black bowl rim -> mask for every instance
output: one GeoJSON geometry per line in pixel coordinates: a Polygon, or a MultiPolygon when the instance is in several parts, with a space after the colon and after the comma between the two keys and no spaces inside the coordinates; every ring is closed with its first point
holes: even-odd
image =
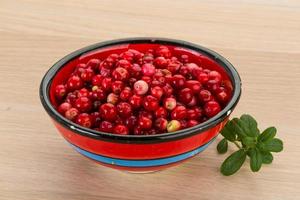
{"type": "Polygon", "coordinates": [[[53,65],[46,73],[41,81],[39,93],[41,102],[44,108],[51,117],[57,122],[68,129],[83,136],[86,136],[95,139],[118,143],[154,143],[165,142],[185,138],[196,134],[200,134],[222,122],[227,116],[229,116],[239,101],[241,93],[241,80],[237,71],[229,61],[217,53],[209,49],[196,44],[180,40],[164,38],[146,37],[137,37],[133,38],[126,38],[107,41],[94,44],[75,51],[64,57],[53,65]],[[172,45],[185,48],[199,52],[209,57],[215,61],[226,70],[233,84],[234,91],[231,99],[225,108],[215,116],[206,121],[196,126],[174,132],[154,135],[119,135],[97,131],[80,126],[60,115],[51,104],[49,96],[49,89],[53,78],[66,63],[82,55],[91,51],[111,46],[125,44],[137,44],[139,43],[150,43],[166,45],[172,45]]]}

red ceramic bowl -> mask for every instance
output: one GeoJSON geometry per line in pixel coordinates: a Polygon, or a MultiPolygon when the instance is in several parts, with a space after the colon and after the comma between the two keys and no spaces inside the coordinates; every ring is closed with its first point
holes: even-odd
{"type": "Polygon", "coordinates": [[[215,52],[198,45],[183,41],[169,39],[153,38],[130,38],[103,42],[92,45],[76,51],[68,55],[53,65],[45,75],[40,86],[40,97],[42,104],[58,130],[71,146],[80,153],[102,165],[117,169],[131,171],[140,171],[144,172],[160,170],[175,165],[192,157],[205,149],[214,139],[225,124],[229,116],[239,100],[241,92],[241,83],[239,75],[233,66],[224,58],[215,52]],[[197,63],[201,62],[205,67],[219,71],[224,76],[226,81],[232,86],[232,95],[231,99],[225,108],[215,116],[204,122],[196,126],[175,132],[153,135],[118,135],[91,130],[78,125],[68,120],[58,113],[55,108],[57,105],[54,95],[54,89],[56,85],[64,82],[78,62],[86,62],[90,59],[96,57],[102,59],[113,53],[120,53],[129,48],[142,51],[149,48],[153,48],[162,44],[168,46],[175,54],[179,55],[184,53],[189,55],[193,62],[197,63]]]}

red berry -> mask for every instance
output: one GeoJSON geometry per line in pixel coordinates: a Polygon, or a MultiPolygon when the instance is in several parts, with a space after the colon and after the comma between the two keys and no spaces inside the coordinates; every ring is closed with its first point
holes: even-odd
{"type": "Polygon", "coordinates": [[[72,105],[74,105],[77,98],[77,95],[72,92],[68,93],[68,94],[65,100],[65,101],[71,104],[72,105]]]}
{"type": "Polygon", "coordinates": [[[72,76],[68,79],[67,84],[67,86],[68,90],[73,91],[79,89],[81,89],[83,85],[83,81],[79,78],[81,77],[76,76],[72,76]]]}
{"type": "Polygon", "coordinates": [[[210,91],[206,90],[201,90],[199,94],[199,100],[202,102],[207,102],[212,100],[213,98],[213,97],[210,91]]]}
{"type": "Polygon", "coordinates": [[[144,117],[140,117],[138,123],[141,128],[141,129],[146,130],[151,128],[152,126],[152,120],[150,118],[144,117]]]}
{"type": "Polygon", "coordinates": [[[209,81],[210,80],[215,80],[217,82],[221,82],[222,77],[220,73],[216,71],[210,71],[208,74],[209,81]]]}
{"type": "Polygon", "coordinates": [[[63,115],[64,115],[66,111],[72,108],[72,105],[70,103],[64,102],[63,103],[59,105],[58,110],[59,113],[63,115]]]}
{"type": "Polygon", "coordinates": [[[198,120],[202,117],[203,113],[203,110],[201,108],[197,107],[192,109],[187,110],[187,118],[193,120],[198,120]]]}
{"type": "Polygon", "coordinates": [[[163,46],[159,46],[156,50],[155,52],[156,56],[160,56],[166,58],[170,58],[171,56],[171,51],[167,48],[169,47],[163,46]]]}
{"type": "Polygon", "coordinates": [[[133,131],[134,135],[142,135],[143,133],[143,132],[142,128],[138,125],[139,126],[135,126],[133,131]]]}
{"type": "Polygon", "coordinates": [[[120,116],[123,117],[127,117],[131,116],[132,112],[132,108],[130,104],[125,102],[120,102],[117,106],[117,110],[120,116]]]}
{"type": "Polygon", "coordinates": [[[140,80],[134,83],[134,92],[139,95],[143,95],[146,94],[149,88],[148,84],[144,81],[142,80],[140,80]]]}
{"type": "Polygon", "coordinates": [[[155,126],[158,130],[163,131],[165,131],[167,128],[168,121],[164,118],[159,118],[155,120],[155,126]]]}
{"type": "Polygon", "coordinates": [[[129,102],[133,107],[134,108],[139,108],[142,104],[143,98],[142,97],[137,95],[134,95],[129,98],[129,102]]]}
{"type": "Polygon", "coordinates": [[[131,89],[128,87],[126,88],[124,88],[120,94],[120,99],[124,101],[127,101],[132,95],[131,89]]]}
{"type": "Polygon", "coordinates": [[[163,103],[165,109],[169,110],[173,110],[176,106],[177,103],[175,98],[174,98],[168,97],[170,98],[166,98],[163,103]]]}
{"type": "Polygon", "coordinates": [[[89,112],[87,111],[91,110],[92,106],[92,104],[89,98],[87,97],[79,97],[75,102],[74,107],[78,109],[79,111],[84,112],[89,112]]]}
{"type": "Polygon", "coordinates": [[[172,61],[171,63],[170,61],[166,68],[168,70],[173,74],[174,74],[180,69],[181,65],[181,63],[177,61],[172,61]]]}
{"type": "Polygon", "coordinates": [[[187,116],[187,111],[185,107],[183,106],[176,106],[171,113],[171,117],[172,119],[181,120],[185,119],[187,116]]]}
{"type": "Polygon", "coordinates": [[[121,60],[120,60],[117,62],[117,66],[122,68],[129,69],[131,67],[131,63],[127,60],[123,59],[121,60]]]}
{"type": "Polygon", "coordinates": [[[207,73],[201,72],[202,73],[198,74],[197,79],[200,83],[205,84],[209,79],[207,73]]]}
{"type": "Polygon", "coordinates": [[[164,95],[164,96],[168,97],[172,95],[174,91],[172,87],[168,84],[167,83],[164,87],[163,85],[164,95]]]}
{"type": "Polygon", "coordinates": [[[94,71],[90,68],[85,69],[83,72],[82,72],[80,77],[81,77],[82,80],[88,82],[92,81],[93,75],[94,77],[94,71]]]}
{"type": "Polygon", "coordinates": [[[105,79],[104,77],[101,84],[101,88],[102,88],[106,91],[110,91],[112,87],[112,79],[107,77],[105,79]]]}
{"type": "Polygon", "coordinates": [[[181,54],[181,58],[180,56],[182,63],[188,63],[189,61],[189,56],[184,54],[182,56],[181,54]]]}
{"type": "Polygon", "coordinates": [[[131,130],[133,130],[137,123],[137,117],[132,115],[132,116],[129,117],[125,119],[125,125],[131,130]]]}
{"type": "Polygon", "coordinates": [[[218,102],[214,101],[211,101],[207,102],[204,106],[204,111],[206,116],[208,117],[212,117],[219,113],[221,110],[221,108],[218,102]]]}
{"type": "Polygon", "coordinates": [[[185,89],[180,90],[178,95],[179,101],[185,104],[188,104],[193,98],[193,92],[192,90],[188,88],[183,88],[185,89]]]}
{"type": "Polygon", "coordinates": [[[94,112],[90,114],[92,125],[93,126],[94,126],[98,127],[100,124],[101,120],[100,113],[98,112],[94,112]]]}
{"type": "Polygon", "coordinates": [[[217,92],[216,96],[219,101],[223,103],[227,103],[230,97],[225,91],[222,91],[218,93],[217,92]]]}
{"type": "Polygon", "coordinates": [[[123,125],[116,125],[113,130],[113,133],[123,135],[128,135],[129,133],[129,131],[127,127],[123,125]]]}
{"type": "Polygon", "coordinates": [[[141,117],[146,117],[152,120],[153,120],[153,114],[151,112],[144,110],[140,110],[138,116],[141,117]]]}
{"type": "Polygon", "coordinates": [[[146,96],[143,100],[143,106],[146,110],[150,111],[154,111],[158,109],[159,105],[158,99],[150,95],[146,96]]]}
{"type": "Polygon", "coordinates": [[[98,68],[100,64],[100,60],[98,59],[92,59],[90,60],[89,60],[86,66],[87,68],[91,68],[93,70],[99,69],[98,68]]]}
{"type": "Polygon", "coordinates": [[[126,81],[129,77],[129,73],[128,72],[125,68],[121,67],[117,67],[112,73],[112,77],[116,80],[122,81],[126,81]]]}
{"type": "Polygon", "coordinates": [[[187,82],[186,80],[185,87],[186,87],[192,90],[194,94],[195,94],[199,93],[202,87],[201,83],[199,81],[195,80],[188,80],[187,82]]]}
{"type": "Polygon", "coordinates": [[[178,89],[183,88],[185,84],[185,79],[186,81],[185,77],[179,74],[177,74],[172,77],[172,82],[171,82],[173,87],[177,88],[178,89]]]}
{"type": "Polygon", "coordinates": [[[142,75],[141,80],[145,81],[149,86],[152,80],[152,78],[148,76],[143,76],[142,75]]]}
{"type": "Polygon", "coordinates": [[[116,105],[119,99],[119,96],[113,93],[110,93],[107,97],[107,102],[115,105],[115,103],[116,105]]]}
{"type": "Polygon", "coordinates": [[[186,77],[189,77],[190,76],[190,72],[187,66],[184,65],[180,67],[179,72],[180,74],[186,77]]]}
{"type": "Polygon", "coordinates": [[[158,68],[165,68],[166,67],[168,63],[166,59],[165,58],[160,56],[161,57],[156,57],[154,60],[154,65],[158,68]]]}
{"type": "Polygon", "coordinates": [[[55,95],[58,99],[62,99],[66,94],[66,89],[64,85],[57,85],[55,88],[55,95]]]}
{"type": "Polygon", "coordinates": [[[196,106],[198,103],[197,99],[194,95],[192,99],[188,104],[185,104],[190,107],[196,106]]]}
{"type": "Polygon", "coordinates": [[[111,85],[112,90],[115,94],[119,94],[124,88],[124,83],[121,81],[114,81],[111,85]]]}
{"type": "Polygon", "coordinates": [[[92,84],[95,86],[99,86],[99,88],[102,84],[103,77],[102,76],[98,74],[98,75],[93,76],[92,79],[92,84]]]}
{"type": "Polygon", "coordinates": [[[107,121],[102,121],[99,126],[99,130],[103,132],[112,133],[113,131],[113,124],[111,122],[107,121]]]}
{"type": "Polygon", "coordinates": [[[144,76],[153,76],[155,72],[155,68],[154,65],[150,64],[151,63],[147,63],[143,65],[142,68],[142,72],[144,76]]]}
{"type": "Polygon", "coordinates": [[[114,121],[117,117],[117,111],[116,107],[112,104],[110,103],[106,103],[101,105],[99,111],[101,115],[102,118],[108,121],[114,121]]]}
{"type": "Polygon", "coordinates": [[[77,96],[80,97],[89,97],[89,91],[85,88],[83,88],[79,90],[77,96]]]}
{"type": "Polygon", "coordinates": [[[187,127],[192,127],[197,125],[198,123],[199,125],[199,122],[195,120],[188,120],[187,123],[187,127]]]}
{"type": "Polygon", "coordinates": [[[100,71],[100,75],[103,77],[110,77],[111,73],[111,69],[110,69],[103,67],[98,71],[100,71]]]}
{"type": "Polygon", "coordinates": [[[93,86],[91,94],[91,98],[94,100],[104,100],[106,97],[106,92],[102,89],[98,88],[98,86],[93,86]]]}
{"type": "Polygon", "coordinates": [[[120,55],[121,58],[130,61],[128,62],[132,62],[134,59],[134,53],[128,50],[128,51],[125,52],[121,54],[120,55]]]}
{"type": "Polygon", "coordinates": [[[163,107],[160,107],[156,110],[155,110],[154,114],[156,118],[167,118],[168,114],[167,110],[163,107]]]}
{"type": "Polygon", "coordinates": [[[167,125],[167,131],[169,132],[173,132],[181,129],[181,123],[177,120],[171,120],[167,125]]]}
{"type": "Polygon", "coordinates": [[[65,117],[70,120],[72,121],[77,117],[79,113],[78,109],[74,108],[71,108],[65,112],[65,117]]]}
{"type": "Polygon", "coordinates": [[[151,90],[151,95],[158,99],[160,99],[162,96],[164,92],[162,88],[158,86],[154,86],[156,87],[151,87],[150,92],[151,90]]]}
{"type": "Polygon", "coordinates": [[[89,128],[92,126],[92,121],[90,115],[86,113],[82,113],[78,115],[76,119],[76,123],[84,127],[89,128]]]}
{"type": "Polygon", "coordinates": [[[142,69],[139,64],[135,64],[137,63],[134,64],[129,68],[130,74],[132,77],[136,77],[136,78],[140,77],[142,70],[142,69]]]}

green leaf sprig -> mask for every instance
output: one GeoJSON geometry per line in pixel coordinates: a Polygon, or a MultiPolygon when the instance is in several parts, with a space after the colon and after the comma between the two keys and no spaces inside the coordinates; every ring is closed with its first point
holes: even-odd
{"type": "Polygon", "coordinates": [[[270,164],[273,160],[273,156],[271,152],[279,152],[283,150],[283,142],[279,139],[275,137],[277,131],[275,127],[270,127],[265,130],[261,133],[258,128],[256,120],[251,116],[247,114],[243,114],[240,118],[235,118],[227,122],[225,126],[221,131],[221,134],[224,138],[218,143],[217,147],[217,151],[221,154],[227,153],[228,147],[229,142],[233,143],[237,146],[238,150],[231,154],[223,163],[220,170],[222,174],[228,176],[233,174],[239,170],[245,161],[247,156],[250,158],[250,167],[253,172],[258,172],[263,164],[270,164]]]}

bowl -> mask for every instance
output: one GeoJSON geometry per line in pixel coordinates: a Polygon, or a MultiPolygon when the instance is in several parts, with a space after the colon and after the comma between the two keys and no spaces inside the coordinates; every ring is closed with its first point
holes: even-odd
{"type": "Polygon", "coordinates": [[[88,158],[100,164],[111,168],[133,172],[147,172],[161,170],[178,164],[198,154],[208,147],[216,137],[227,121],[229,117],[239,100],[241,92],[241,81],[237,71],[227,60],[217,53],[204,47],[192,43],[179,40],[152,37],[150,38],[130,38],[101,42],[78,50],[66,56],[53,65],[46,73],[41,82],[40,89],[40,99],[43,106],[51,118],[55,126],[68,143],[78,152],[88,158]],[[80,62],[85,62],[90,59],[96,57],[101,59],[106,57],[112,53],[119,53],[130,48],[136,49],[142,51],[150,47],[155,47],[159,45],[166,45],[178,54],[184,53],[190,55],[194,60],[194,62],[200,62],[207,67],[218,71],[224,76],[226,81],[232,86],[232,95],[231,99],[221,112],[208,120],[193,127],[170,133],[166,133],[154,135],[119,135],[97,131],[80,126],[68,120],[58,113],[55,108],[57,106],[54,94],[54,86],[64,82],[75,66],[80,62]]]}

